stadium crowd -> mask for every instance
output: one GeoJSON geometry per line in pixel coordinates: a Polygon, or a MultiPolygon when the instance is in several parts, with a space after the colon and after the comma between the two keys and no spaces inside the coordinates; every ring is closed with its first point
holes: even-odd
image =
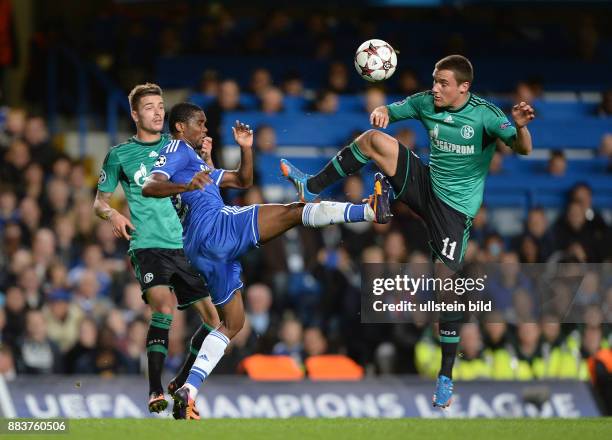
{"type": "MultiPolygon", "coordinates": [[[[0,141],[0,232],[3,241],[0,256],[0,373],[9,379],[17,374],[141,374],[146,367],[145,338],[150,317],[126,254],[128,243],[114,237],[110,224],[94,218],[92,206],[97,176],[87,160],[77,161],[62,153],[48,133],[44,117],[16,108],[4,109],[0,141]]],[[[419,219],[403,205],[397,205],[393,222],[387,225],[351,224],[316,230],[297,228],[243,258],[247,323],[216,370],[230,375],[240,371],[240,361],[252,353],[287,354],[302,364],[307,356],[328,353],[344,353],[366,367],[367,374],[414,373],[434,377],[440,353],[429,324],[360,324],[360,263],[428,263],[427,233],[419,219]]],[[[505,270],[490,284],[488,293],[496,302],[496,310],[479,324],[464,325],[456,377],[463,379],[491,377],[496,379],[558,377],[588,378],[587,359],[612,343],[612,278],[601,263],[588,272],[580,286],[578,324],[563,324],[542,315],[530,277],[505,270]]],[[[536,207],[527,213],[522,233],[514,237],[500,235],[489,220],[486,206],[475,217],[465,260],[469,263],[499,263],[506,268],[515,263],[575,262],[610,263],[610,226],[593,207],[591,190],[578,184],[568,197],[566,206],[552,221],[547,211],[536,207]]],[[[179,368],[187,342],[199,322],[197,316],[176,311],[171,331],[167,366],[171,371],[179,368]]],[[[359,176],[347,178],[341,191],[346,199],[357,203],[368,192],[359,176]]],[[[256,185],[231,201],[239,204],[264,203],[263,189],[256,185]]],[[[273,133],[259,130],[256,155],[274,143],[273,133]]],[[[116,199],[117,206],[128,216],[124,201],[116,199]]]]}
{"type": "MultiPolygon", "coordinates": [[[[306,14],[247,10],[234,14],[218,3],[205,4],[194,12],[179,1],[172,13],[122,4],[84,19],[62,23],[51,1],[40,5],[42,20],[32,41],[29,72],[24,95],[33,108],[42,109],[48,48],[58,42],[74,49],[127,90],[149,78],[157,58],[185,55],[250,55],[250,60],[296,54],[328,63],[320,85],[312,91],[303,72],[291,71],[281,78],[264,68],[248,69],[251,78],[240,83],[210,68],[202,73],[199,84],[190,84],[193,101],[204,106],[215,145],[214,163],[223,164],[222,114],[247,108],[269,114],[285,112],[297,101],[302,112],[337,113],[343,96],[363,92],[354,85],[360,80],[347,62],[334,62],[352,56],[356,43],[374,35],[401,43],[403,58],[453,53],[534,57],[559,54],[587,62],[601,58],[610,47],[604,44],[608,29],[593,12],[582,17],[582,32],[575,33],[574,10],[557,10],[566,21],[568,31],[553,25],[541,33],[530,30],[548,10],[524,13],[502,8],[471,15],[469,8],[409,11],[414,26],[405,26],[405,10],[392,17],[385,11],[366,16],[358,11],[339,22],[332,12],[306,14]],[[432,22],[440,33],[435,35],[427,28],[432,22]]],[[[62,136],[51,137],[44,116],[14,107],[0,110],[0,373],[9,380],[19,374],[143,374],[146,368],[145,340],[150,316],[126,254],[128,243],[114,237],[110,224],[95,218],[92,207],[98,172],[88,158],[79,160],[62,153],[62,136]]],[[[440,354],[431,326],[420,323],[392,324],[361,324],[360,264],[365,263],[429,263],[427,232],[417,216],[399,203],[390,225],[350,224],[317,230],[297,228],[243,257],[247,321],[214,372],[239,374],[242,360],[255,352],[293,356],[301,366],[309,355],[344,353],[365,367],[367,375],[402,374],[436,375],[440,354]]],[[[557,211],[535,207],[525,214],[521,232],[512,236],[498,232],[485,205],[473,222],[466,258],[468,264],[498,263],[503,267],[515,267],[515,263],[594,263],[582,282],[573,324],[560,323],[558,317],[543,314],[530,276],[503,270],[491,281],[488,292],[497,309],[480,322],[464,325],[455,379],[589,378],[588,361],[599,349],[612,345],[611,223],[593,207],[593,194],[589,186],[577,184],[557,211]]],[[[416,72],[402,65],[384,91],[375,87],[365,91],[361,110],[365,114],[394,95],[408,95],[426,87],[416,72]]],[[[167,371],[177,371],[199,318],[190,312],[175,312],[170,334],[167,371]]],[[[70,116],[75,111],[72,64],[60,63],[59,111],[70,116]]],[[[275,128],[263,125],[256,130],[256,157],[277,151],[275,128]]],[[[343,199],[358,203],[369,192],[360,176],[347,177],[340,192],[343,199]]],[[[536,78],[517,84],[512,98],[532,102],[542,95],[542,85],[536,78]]],[[[246,192],[232,196],[231,203],[248,205],[267,201],[265,188],[258,182],[246,192]]],[[[564,152],[552,151],[546,173],[559,177],[569,170],[564,152]]],[[[612,116],[612,91],[601,91],[602,98],[591,117],[612,116]]],[[[426,145],[416,145],[413,131],[403,128],[392,133],[405,145],[427,154],[426,145]]],[[[491,174],[502,174],[509,153],[500,147],[491,164],[491,174]]],[[[612,159],[612,135],[603,136],[597,155],[612,159]]],[[[114,205],[129,217],[126,202],[116,197],[114,205]]],[[[573,299],[563,285],[556,285],[560,297],[573,299]]],[[[131,121],[125,117],[123,128],[132,131],[131,121]]],[[[93,99],[101,90],[91,87],[93,99]]]]}

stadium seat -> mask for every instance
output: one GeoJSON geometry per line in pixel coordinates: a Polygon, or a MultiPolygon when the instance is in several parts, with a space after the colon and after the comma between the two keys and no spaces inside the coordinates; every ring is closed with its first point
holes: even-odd
{"type": "Polygon", "coordinates": [[[347,356],[341,355],[320,355],[318,356],[312,356],[306,359],[305,363],[309,378],[312,380],[361,380],[364,376],[364,369],[347,356]]]}
{"type": "Polygon", "coordinates": [[[250,379],[262,381],[291,381],[303,379],[304,373],[293,358],[289,356],[263,355],[257,354],[245,358],[241,363],[240,368],[246,372],[250,379]]]}

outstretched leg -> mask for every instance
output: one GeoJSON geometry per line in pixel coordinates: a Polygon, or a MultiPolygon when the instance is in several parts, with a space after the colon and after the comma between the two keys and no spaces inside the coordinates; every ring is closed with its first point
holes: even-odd
{"type": "Polygon", "coordinates": [[[281,169],[284,175],[293,181],[297,188],[302,201],[313,201],[319,193],[332,184],[346,176],[357,172],[370,161],[373,161],[386,176],[395,176],[398,159],[398,141],[391,136],[377,130],[368,130],[359,136],[348,146],[342,149],[320,172],[312,176],[304,175],[296,169],[286,160],[281,161],[281,169]]]}
{"type": "Polygon", "coordinates": [[[278,236],[297,225],[303,225],[309,227],[321,227],[333,224],[360,222],[366,221],[371,222],[386,223],[391,219],[390,206],[390,183],[378,172],[375,178],[374,192],[367,203],[359,204],[325,201],[318,203],[294,203],[286,205],[274,204],[259,205],[257,218],[260,243],[264,243],[278,236]]]}

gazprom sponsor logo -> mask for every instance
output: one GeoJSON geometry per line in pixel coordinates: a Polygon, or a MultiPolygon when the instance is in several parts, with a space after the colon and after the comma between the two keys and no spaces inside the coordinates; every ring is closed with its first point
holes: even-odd
{"type": "Polygon", "coordinates": [[[448,152],[465,155],[473,155],[475,151],[474,145],[461,145],[448,142],[443,140],[437,139],[432,139],[432,145],[443,151],[448,152]]]}

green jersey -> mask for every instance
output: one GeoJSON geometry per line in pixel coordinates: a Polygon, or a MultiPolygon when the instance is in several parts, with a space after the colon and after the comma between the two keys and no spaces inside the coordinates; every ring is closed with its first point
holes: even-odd
{"type": "Polygon", "coordinates": [[[169,135],[162,135],[159,141],[149,143],[140,141],[134,137],[123,143],[111,148],[106,157],[101,171],[98,183],[98,190],[102,192],[113,193],[119,181],[126,195],[130,211],[132,223],[136,230],[131,232],[130,249],[156,248],[173,249],[182,248],[182,227],[170,198],[149,198],[142,196],[142,187],[161,150],[169,141],[169,135]]]}
{"type": "Polygon", "coordinates": [[[473,218],[482,204],[485,180],[494,151],[496,138],[511,146],[516,136],[516,130],[501,110],[494,105],[483,99],[471,94],[464,106],[456,110],[435,108],[432,91],[425,91],[411,96],[403,100],[387,106],[391,122],[406,119],[419,119],[428,132],[430,139],[430,167],[431,183],[434,193],[443,201],[458,211],[473,218]]]}

